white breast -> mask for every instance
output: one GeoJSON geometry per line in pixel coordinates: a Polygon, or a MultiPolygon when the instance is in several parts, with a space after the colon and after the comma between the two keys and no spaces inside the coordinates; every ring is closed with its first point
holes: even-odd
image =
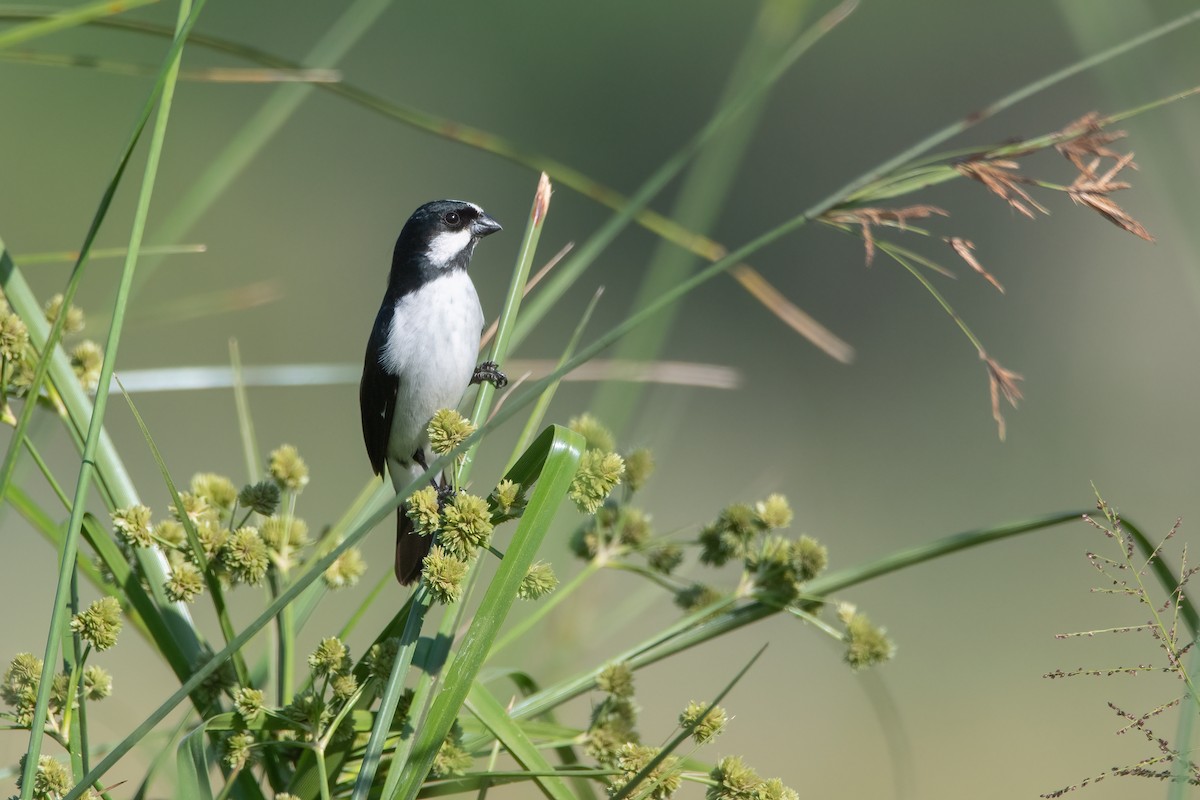
{"type": "Polygon", "coordinates": [[[456,407],[469,385],[477,359],[483,316],[476,291],[465,270],[454,270],[438,277],[404,297],[396,304],[387,346],[382,354],[382,365],[387,371],[399,376],[399,389],[388,448],[389,461],[407,467],[414,450],[425,445],[427,424],[437,409],[456,407]]]}

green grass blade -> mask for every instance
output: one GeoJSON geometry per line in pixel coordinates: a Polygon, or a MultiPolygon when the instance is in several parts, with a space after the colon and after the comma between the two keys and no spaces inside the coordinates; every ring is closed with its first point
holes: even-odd
{"type": "Polygon", "coordinates": [[[99,1],[69,9],[64,9],[56,11],[42,19],[0,32],[0,49],[8,48],[52,33],[86,24],[101,18],[153,3],[159,0],[97,0],[99,1]]]}
{"type": "Polygon", "coordinates": [[[233,390],[237,414],[239,432],[246,466],[248,483],[255,484],[261,479],[260,454],[246,392],[239,347],[236,338],[231,338],[229,343],[231,367],[233,378],[233,390]]]}
{"type": "Polygon", "coordinates": [[[424,723],[416,734],[411,757],[405,765],[397,791],[385,798],[399,797],[410,800],[416,796],[427,775],[439,748],[459,711],[516,597],[517,589],[570,486],[584,449],[583,437],[565,428],[553,425],[545,431],[510,471],[511,478],[527,485],[536,471],[537,479],[523,516],[456,655],[447,672],[446,677],[424,723]]]}
{"type": "MultiPolygon", "coordinates": [[[[58,550],[62,545],[62,533],[57,522],[19,486],[12,486],[6,501],[38,532],[58,550]]],[[[102,585],[100,573],[89,560],[81,560],[77,567],[94,586],[102,585]]]]}
{"type": "Polygon", "coordinates": [[[178,747],[176,758],[177,776],[177,789],[184,800],[212,800],[213,796],[208,774],[208,761],[205,738],[206,724],[201,724],[185,736],[178,747]]]}
{"type": "Polygon", "coordinates": [[[525,770],[544,774],[534,779],[542,793],[551,800],[577,800],[562,777],[553,776],[554,768],[521,728],[508,715],[502,703],[477,681],[471,686],[466,705],[469,711],[476,716],[525,770]]]}
{"type": "Polygon", "coordinates": [[[1051,514],[1029,520],[964,532],[934,540],[924,544],[902,550],[865,564],[826,574],[817,578],[805,585],[805,594],[816,597],[822,597],[869,580],[960,551],[1030,532],[1034,532],[1079,519],[1087,512],[1081,510],[1051,514]]]}
{"type": "MultiPolygon", "coordinates": [[[[113,321],[109,330],[92,417],[89,425],[65,539],[61,552],[54,604],[52,608],[40,686],[31,725],[31,731],[22,781],[21,800],[30,800],[41,749],[59,638],[66,621],[66,599],[73,576],[82,520],[95,466],[95,455],[102,428],[108,393],[108,387],[115,365],[124,315],[163,146],[183,40],[205,0],[198,0],[193,13],[190,0],[182,0],[177,22],[178,36],[165,61],[162,75],[156,85],[162,86],[157,117],[149,145],[145,170],[135,209],[127,257],[114,303],[113,321]]],[[[7,490],[24,431],[18,428],[4,464],[5,472],[0,478],[0,494],[7,490]]],[[[38,397],[40,384],[36,376],[45,377],[50,358],[39,358],[29,397],[38,397]]],[[[30,402],[23,408],[21,421],[27,423],[35,402],[30,402]]],[[[61,332],[66,313],[59,315],[52,329],[61,332]]],[[[64,293],[63,308],[69,307],[70,298],[64,293]]],[[[128,163],[129,150],[122,163],[128,163]]]]}

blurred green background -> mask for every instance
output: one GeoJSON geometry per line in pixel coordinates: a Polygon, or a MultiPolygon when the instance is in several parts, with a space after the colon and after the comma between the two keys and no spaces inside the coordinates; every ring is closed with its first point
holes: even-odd
{"type": "MultiPolygon", "coordinates": [[[[998,442],[983,368],[973,349],[915,281],[881,257],[865,269],[860,241],[812,226],[787,237],[750,259],[781,291],[857,348],[853,365],[835,363],[784,326],[726,277],[711,281],[686,299],[662,357],[730,365],[742,375],[739,389],[650,388],[620,441],[654,448],[660,468],[642,498],[660,530],[694,531],[730,502],[784,492],[797,510],[797,527],[827,543],[835,569],[946,534],[1093,504],[1091,484],[1152,535],[1197,518],[1197,227],[1197,99],[1123,123],[1141,169],[1117,200],[1158,238],[1149,246],[1058,195],[1039,195],[1053,214],[1031,223],[975,184],[957,180],[910,200],[946,206],[953,216],[930,227],[975,241],[980,260],[1008,289],[1002,297],[963,266],[956,281],[936,281],[999,361],[1024,376],[1025,401],[1008,415],[1008,441],[998,442]]],[[[862,586],[846,594],[897,640],[898,658],[869,676],[849,673],[828,640],[797,622],[778,618],[639,674],[643,736],[657,742],[689,699],[710,697],[764,641],[772,646],[727,703],[737,720],[707,755],[742,753],[752,765],[813,797],[1030,797],[1155,753],[1149,743],[1125,735],[1106,700],[1142,712],[1177,695],[1171,678],[1044,680],[1050,669],[1147,663],[1159,657],[1148,637],[1056,642],[1054,633],[1142,622],[1133,602],[1088,593],[1099,580],[1084,552],[1111,546],[1081,523],[967,552],[862,586]],[[903,733],[908,745],[896,763],[887,738],[903,733]],[[900,723],[880,720],[880,705],[893,705],[900,723]]],[[[394,236],[413,207],[440,196],[475,200],[507,227],[479,249],[472,271],[488,314],[498,311],[538,175],[488,154],[400,125],[315,89],[207,212],[176,240],[206,244],[206,254],[167,258],[140,287],[117,369],[226,364],[233,336],[247,365],[358,362],[384,286],[394,236]],[[267,282],[274,300],[218,314],[177,318],[180,300],[267,282]]],[[[629,193],[709,117],[759,9],[748,2],[393,3],[336,65],[347,83],[506,137],[629,193]]],[[[1046,73],[1194,8],[1194,3],[1121,0],[867,2],[776,84],[710,235],[730,247],[747,241],[935,129],[1046,73]]],[[[0,235],[16,255],[78,247],[151,80],[83,70],[0,62],[0,235]]],[[[263,449],[295,443],[313,471],[299,511],[316,528],[334,519],[371,476],[360,438],[355,385],[253,389],[250,399],[263,449]]],[[[1200,83],[1200,29],[1188,28],[1034,98],[954,142],[973,145],[1056,130],[1091,110],[1117,111],[1200,83]]],[[[548,678],[578,671],[678,611],[632,576],[606,575],[522,648],[525,667],[548,678]]],[[[277,88],[185,82],[178,91],[149,229],[160,223],[277,88]]],[[[139,394],[137,401],[177,480],[208,469],[245,479],[229,390],[139,394]]],[[[596,286],[606,287],[590,335],[624,318],[656,240],[639,228],[622,236],[515,355],[555,359],[596,286]]],[[[337,20],[342,3],[209,1],[196,29],[299,61],[337,20]]],[[[52,550],[5,513],[0,656],[42,648],[55,565],[52,550]]],[[[154,708],[173,682],[131,634],[100,662],[114,673],[116,695],[97,711],[101,734],[116,739],[154,708]]],[[[162,39],[89,27],[36,41],[38,50],[158,64],[162,39]]],[[[588,236],[610,213],[587,198],[559,189],[542,240],[542,256],[588,236]]],[[[156,468],[123,403],[113,403],[107,423],[147,501],[166,511],[156,468]]],[[[95,262],[80,298],[100,339],[120,262],[95,262]]],[[[98,246],[124,246],[134,194],[128,179],[98,246]]],[[[573,384],[560,391],[551,416],[561,422],[589,407],[596,386],[573,384]]],[[[1123,778],[1086,791],[1092,797],[1160,797],[1163,785],[1123,778]]],[[[390,567],[391,524],[367,541],[371,569],[358,594],[390,567]]],[[[577,517],[564,507],[559,540],[547,554],[563,578],[575,569],[564,543],[577,517]]],[[[356,599],[335,595],[305,635],[331,632],[356,599]]],[[[42,430],[53,462],[73,477],[70,443],[49,421],[42,430]]],[[[512,425],[485,455],[475,480],[490,483],[509,452],[512,425]]],[[[26,275],[45,297],[63,287],[66,266],[27,267],[26,275]]],[[[1031,172],[1066,184],[1073,175],[1065,160],[1043,155],[1031,161],[1031,172]]],[[[245,64],[189,46],[184,68],[245,64]]],[[[0,755],[13,762],[26,740],[16,732],[0,737],[0,755]]],[[[163,3],[131,14],[171,25],[176,10],[163,3]]],[[[405,594],[390,586],[375,621],[387,619],[405,594]]],[[[903,242],[952,264],[953,254],[916,240],[903,242]]],[[[259,598],[245,589],[238,594],[247,619],[259,598]]],[[[676,185],[652,205],[669,212],[676,185]]],[[[810,21],[829,6],[803,3],[810,21]]]]}

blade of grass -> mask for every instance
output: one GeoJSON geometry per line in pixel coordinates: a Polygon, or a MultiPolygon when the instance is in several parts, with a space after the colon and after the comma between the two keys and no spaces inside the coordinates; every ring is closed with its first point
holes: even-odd
{"type": "Polygon", "coordinates": [[[261,480],[260,453],[247,397],[239,346],[236,338],[230,337],[229,346],[233,391],[238,422],[239,434],[246,466],[248,483],[255,484],[261,480]]]}
{"type": "Polygon", "coordinates": [[[524,769],[541,774],[533,779],[544,796],[553,800],[576,800],[563,777],[559,777],[553,767],[538,748],[508,715],[503,705],[480,682],[474,681],[465,703],[467,709],[477,717],[524,769]]]}
{"type": "Polygon", "coordinates": [[[8,48],[59,31],[83,25],[101,18],[153,3],[158,0],[97,0],[99,1],[68,9],[57,10],[42,19],[0,32],[0,49],[8,48]]]}
{"type": "MultiPolygon", "coordinates": [[[[67,263],[74,264],[81,256],[77,250],[40,253],[20,254],[15,258],[25,265],[67,263]]],[[[141,248],[142,255],[169,255],[205,253],[207,249],[204,244],[187,244],[183,245],[145,246],[141,248]]],[[[90,260],[125,258],[128,252],[127,248],[93,248],[90,252],[90,260]]]]}
{"type": "MultiPolygon", "coordinates": [[[[303,83],[336,82],[340,80],[340,74],[337,70],[319,69],[296,69],[230,68],[215,67],[204,69],[180,70],[178,81],[235,84],[303,83]]],[[[89,56],[29,51],[0,52],[0,62],[17,63],[29,65],[88,69],[104,73],[131,76],[152,76],[157,74],[158,66],[89,56]]]]}
{"type": "Polygon", "coordinates": [[[1068,522],[1080,520],[1087,510],[1074,510],[1046,515],[1028,520],[968,531],[937,539],[915,547],[903,549],[878,559],[856,566],[823,575],[806,584],[804,594],[815,597],[822,597],[869,580],[960,551],[1030,532],[1041,530],[1068,522]]]}
{"type": "MultiPolygon", "coordinates": [[[[177,23],[178,39],[165,60],[163,73],[156,85],[162,86],[157,116],[149,144],[145,171],[135,210],[127,257],[114,303],[113,323],[110,327],[100,374],[100,380],[86,439],[69,523],[61,554],[54,604],[52,608],[40,686],[33,716],[20,796],[21,800],[31,800],[41,748],[60,632],[65,624],[66,598],[72,579],[83,515],[95,466],[95,457],[107,403],[108,389],[116,360],[124,315],[163,145],[183,42],[205,0],[197,0],[194,12],[190,0],[181,0],[177,23]]],[[[12,473],[6,469],[0,481],[0,494],[7,490],[12,473]]],[[[50,358],[42,357],[35,373],[45,376],[50,358]]],[[[37,397],[39,383],[36,377],[28,392],[31,397],[37,397]]],[[[53,328],[61,332],[66,313],[59,315],[53,328]]],[[[14,446],[19,447],[24,430],[14,432],[14,446]]],[[[30,402],[23,411],[22,420],[28,422],[26,413],[37,403],[30,402]]],[[[68,307],[70,300],[65,297],[63,307],[68,307]]],[[[148,107],[142,119],[148,118],[148,107]]],[[[123,163],[129,162],[127,153],[123,163]]]]}

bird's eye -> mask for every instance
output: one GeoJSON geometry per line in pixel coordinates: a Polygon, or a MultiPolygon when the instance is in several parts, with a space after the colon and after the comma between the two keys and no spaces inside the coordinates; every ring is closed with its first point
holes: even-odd
{"type": "Polygon", "coordinates": [[[443,217],[444,221],[451,226],[456,226],[460,224],[461,220],[460,216],[457,212],[449,211],[443,217]]]}

